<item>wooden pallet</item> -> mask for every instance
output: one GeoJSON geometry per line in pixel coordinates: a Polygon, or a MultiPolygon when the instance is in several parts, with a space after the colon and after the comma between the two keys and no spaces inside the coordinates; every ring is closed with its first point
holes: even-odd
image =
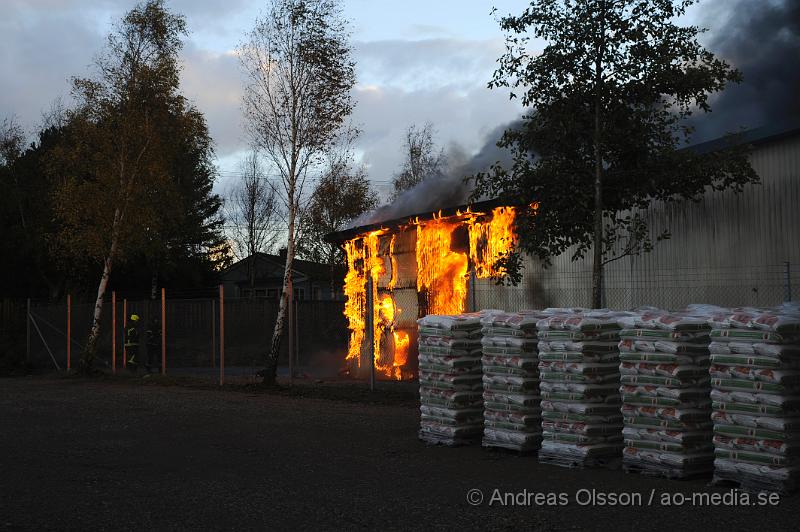
{"type": "Polygon", "coordinates": [[[629,473],[653,477],[670,479],[671,480],[690,480],[706,478],[710,478],[713,472],[713,466],[709,465],[708,469],[697,471],[683,471],[665,468],[659,468],[655,465],[649,466],[645,466],[637,464],[630,464],[623,461],[622,468],[625,473],[629,473]]]}
{"type": "Polygon", "coordinates": [[[488,450],[492,451],[521,456],[533,456],[538,452],[539,448],[538,446],[530,449],[519,449],[515,444],[507,444],[495,442],[490,442],[482,441],[482,447],[488,450]]]}
{"type": "Polygon", "coordinates": [[[757,493],[766,491],[778,493],[782,495],[788,495],[798,491],[798,483],[796,479],[789,479],[784,481],[764,479],[757,479],[745,477],[731,473],[722,473],[715,471],[713,478],[710,484],[713,486],[724,487],[730,487],[751,493],[757,493]]]}
{"type": "Polygon", "coordinates": [[[573,469],[604,469],[615,470],[620,469],[622,458],[617,456],[611,457],[591,458],[583,459],[561,456],[554,456],[540,451],[538,459],[540,463],[573,469]]]}

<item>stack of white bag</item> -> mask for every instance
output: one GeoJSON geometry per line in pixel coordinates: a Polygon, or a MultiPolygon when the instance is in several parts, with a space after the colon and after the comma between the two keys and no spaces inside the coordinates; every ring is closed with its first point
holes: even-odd
{"type": "Polygon", "coordinates": [[[620,414],[618,332],[617,314],[606,311],[585,311],[569,309],[546,309],[555,314],[538,322],[540,387],[542,415],[543,441],[539,456],[540,462],[566,466],[590,467],[595,466],[614,467],[618,466],[622,448],[622,418],[620,414]]]}
{"type": "Polygon", "coordinates": [[[499,447],[522,451],[532,451],[538,449],[541,441],[541,426],[536,323],[546,315],[532,311],[525,311],[516,314],[502,313],[486,313],[481,320],[482,325],[484,424],[483,447],[499,447]]]}
{"type": "Polygon", "coordinates": [[[418,320],[419,330],[419,375],[421,411],[419,438],[425,442],[455,445],[472,443],[478,440],[483,429],[481,370],[481,334],[480,313],[453,315],[430,315],[418,320]]]}
{"type": "Polygon", "coordinates": [[[800,362],[800,307],[796,304],[786,304],[773,310],[739,309],[716,316],[712,322],[711,367],[715,457],[715,482],[731,481],[747,489],[766,489],[786,492],[795,490],[800,476],[800,362]]]}
{"type": "Polygon", "coordinates": [[[676,314],[654,309],[647,309],[635,316],[621,320],[624,328],[620,333],[620,369],[625,448],[623,452],[623,466],[625,470],[676,478],[686,478],[710,473],[713,467],[714,453],[712,437],[709,367],[709,331],[708,318],[697,307],[676,314]]]}

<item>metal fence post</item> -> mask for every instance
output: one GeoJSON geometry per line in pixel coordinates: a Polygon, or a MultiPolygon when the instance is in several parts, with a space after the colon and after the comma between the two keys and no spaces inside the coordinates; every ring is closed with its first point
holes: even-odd
{"type": "Polygon", "coordinates": [[[165,288],[162,287],[161,292],[161,352],[162,356],[161,367],[161,371],[162,375],[166,375],[166,316],[165,293],[165,288]]]}
{"type": "Polygon", "coordinates": [[[71,371],[71,295],[67,293],[67,324],[66,329],[67,351],[67,372],[71,371]]]}
{"type": "Polygon", "coordinates": [[[220,377],[219,382],[221,387],[224,383],[224,366],[225,362],[224,355],[225,342],[224,331],[224,287],[221,283],[219,286],[219,317],[220,339],[220,361],[219,365],[220,371],[220,377]]]}
{"type": "Polygon", "coordinates": [[[373,279],[371,273],[367,276],[366,291],[366,313],[365,320],[368,343],[367,349],[369,360],[369,380],[370,390],[374,392],[375,380],[375,373],[374,360],[375,356],[374,321],[373,279]]]}
{"type": "Polygon", "coordinates": [[[288,334],[288,343],[289,385],[293,385],[294,368],[293,364],[294,352],[294,323],[293,308],[294,304],[293,291],[293,285],[291,275],[289,275],[286,298],[287,304],[288,334]]]}
{"type": "Polygon", "coordinates": [[[476,273],[474,267],[469,271],[469,279],[470,301],[471,306],[470,311],[473,312],[477,312],[476,289],[476,273]]]}
{"type": "Polygon", "coordinates": [[[792,301],[791,275],[790,262],[786,260],[785,265],[785,301],[788,302],[792,301]]]}

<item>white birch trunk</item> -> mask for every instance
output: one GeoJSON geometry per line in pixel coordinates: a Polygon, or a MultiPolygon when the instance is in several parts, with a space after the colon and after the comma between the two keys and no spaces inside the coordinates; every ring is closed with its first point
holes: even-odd
{"type": "Polygon", "coordinates": [[[266,369],[264,380],[265,384],[272,384],[276,381],[278,360],[280,350],[282,335],[289,297],[288,291],[291,284],[291,278],[293,258],[295,249],[294,237],[295,225],[296,209],[293,204],[289,210],[287,251],[282,290],[282,296],[280,300],[279,307],[267,360],[266,369]]]}
{"type": "Polygon", "coordinates": [[[85,353],[82,358],[82,371],[87,372],[91,371],[96,352],[97,342],[100,334],[102,313],[103,309],[104,299],[113,265],[114,258],[117,252],[119,236],[119,226],[121,215],[119,206],[115,211],[112,229],[112,239],[109,253],[104,262],[104,267],[99,284],[94,310],[92,326],[85,353]]]}

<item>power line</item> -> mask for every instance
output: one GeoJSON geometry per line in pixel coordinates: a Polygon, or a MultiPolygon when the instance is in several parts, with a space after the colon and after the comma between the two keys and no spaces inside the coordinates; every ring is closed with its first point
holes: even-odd
{"type": "MultiPolygon", "coordinates": [[[[217,174],[221,177],[239,177],[241,178],[246,177],[249,175],[242,172],[230,171],[221,171],[217,174]]],[[[276,173],[265,177],[262,177],[258,179],[275,182],[282,182],[282,177],[276,173]]],[[[393,184],[394,180],[380,179],[368,179],[369,182],[375,184],[393,184]]],[[[307,178],[303,181],[307,182],[318,182],[322,180],[322,178],[307,178]]]]}

